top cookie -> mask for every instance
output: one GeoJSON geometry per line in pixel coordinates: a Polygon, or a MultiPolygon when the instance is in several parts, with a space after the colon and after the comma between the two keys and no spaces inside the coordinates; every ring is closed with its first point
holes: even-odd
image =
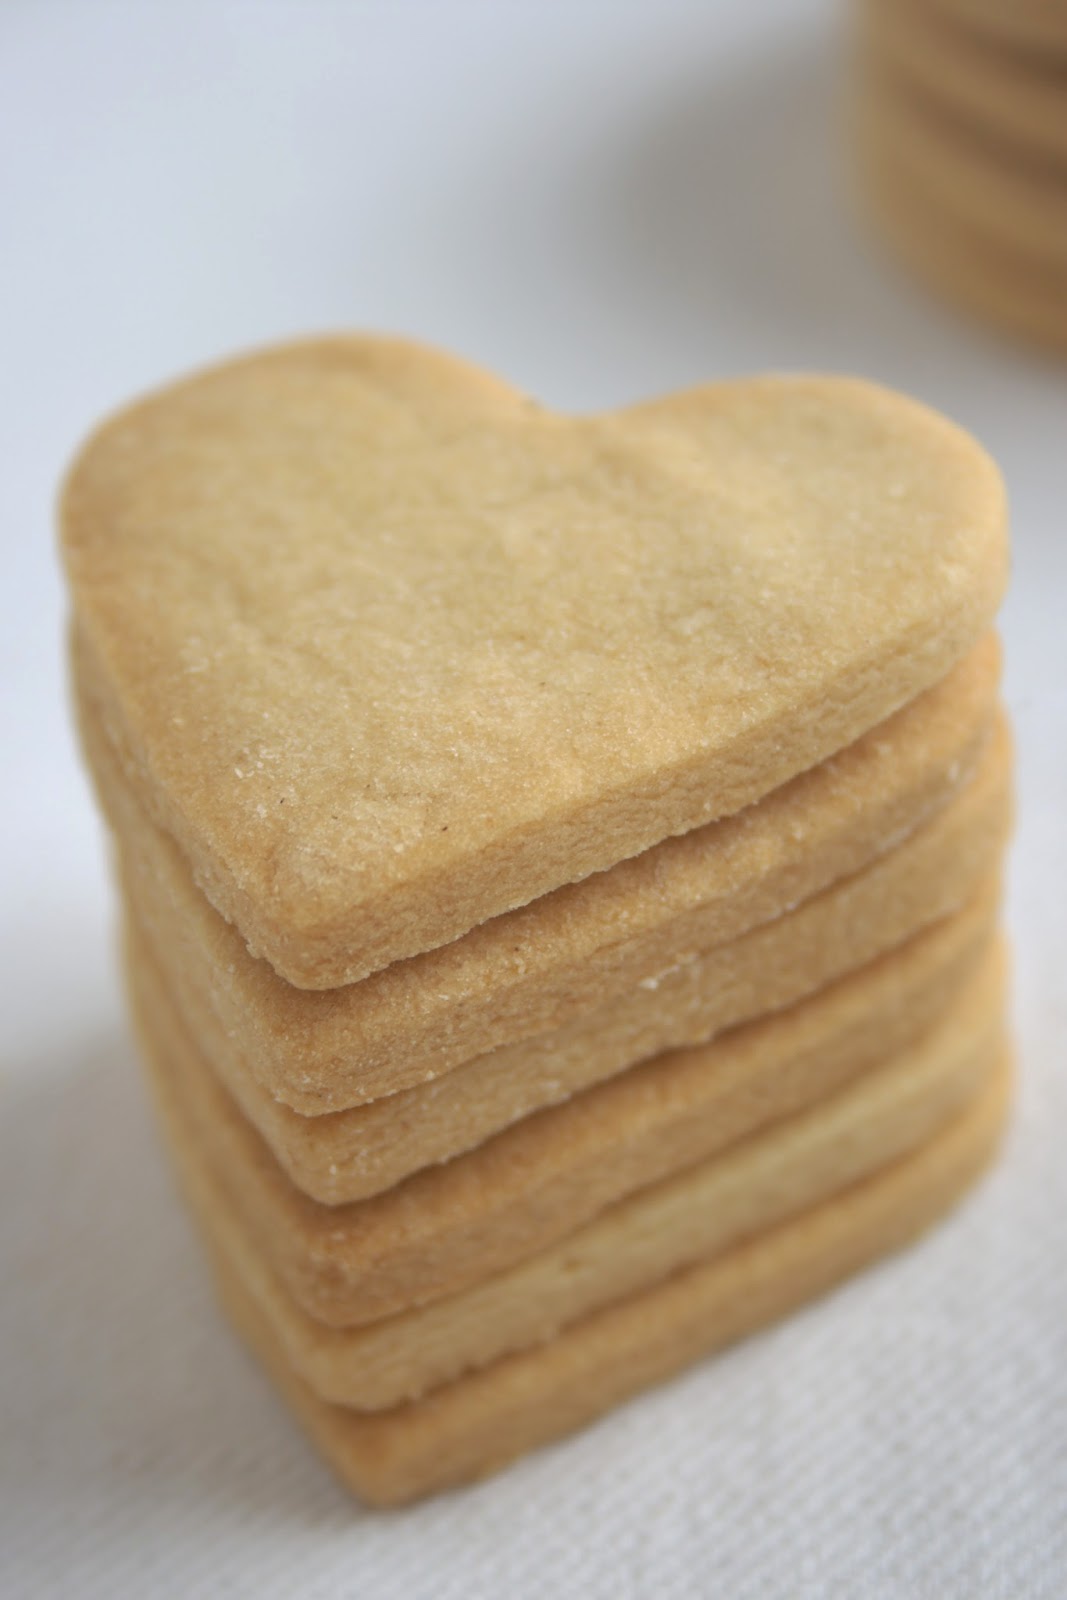
{"type": "Polygon", "coordinates": [[[294,345],[228,364],[149,398],[105,424],[73,466],[63,498],[64,544],[75,604],[109,733],[144,802],[183,848],[206,895],[283,977],[302,987],[332,987],[457,937],[478,922],[746,804],[858,737],[948,671],[986,628],[1003,591],[1007,525],[1001,479],[987,455],[961,431],[917,403],[855,379],[770,377],[715,385],[599,418],[562,418],[458,360],[397,341],[351,337],[294,345]]]}

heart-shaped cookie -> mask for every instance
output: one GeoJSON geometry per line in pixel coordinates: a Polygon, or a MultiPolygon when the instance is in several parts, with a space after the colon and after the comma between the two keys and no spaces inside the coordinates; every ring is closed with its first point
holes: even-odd
{"type": "Polygon", "coordinates": [[[287,980],[304,987],[332,987],[454,938],[480,921],[747,804],[841,748],[945,674],[990,623],[1007,567],[1005,502],[997,469],[969,437],[919,404],[855,379],[774,377],[720,384],[602,417],[556,416],[461,361],[399,342],[353,336],[288,347],[227,365],[150,398],[106,424],[75,463],[63,499],[64,542],[81,639],[106,728],[145,804],[183,848],[206,895],[287,980]]]}

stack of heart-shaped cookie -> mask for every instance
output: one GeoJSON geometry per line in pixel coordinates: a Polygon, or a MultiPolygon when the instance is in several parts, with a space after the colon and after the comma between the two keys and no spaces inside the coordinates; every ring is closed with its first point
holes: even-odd
{"type": "Polygon", "coordinates": [[[390,1504],[479,1475],[792,1308],[921,1230],[963,1190],[993,1150],[1008,1086],[996,904],[1011,785],[992,624],[1006,573],[1005,509],[999,474],[974,441],[918,403],[855,380],[771,378],[717,385],[601,418],[563,419],[456,360],[395,342],[350,338],[299,345],[231,364],[152,397],[106,424],[75,464],[63,502],[79,724],[117,850],[132,1006],[165,1132],[231,1314],[346,1480],[367,1500],[390,1504]]]}
{"type": "Polygon", "coordinates": [[[1067,351],[1067,3],[1063,0],[859,0],[857,129],[867,193],[874,216],[896,249],[926,277],[959,302],[1021,334],[1067,351]]]}

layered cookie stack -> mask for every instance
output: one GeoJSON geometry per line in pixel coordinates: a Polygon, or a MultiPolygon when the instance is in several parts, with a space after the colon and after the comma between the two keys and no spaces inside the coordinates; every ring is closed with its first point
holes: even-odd
{"type": "Polygon", "coordinates": [[[955,299],[1008,328],[1067,352],[1067,0],[862,0],[859,7],[857,120],[866,186],[873,214],[896,249],[926,277],[955,299]]]}
{"type": "Polygon", "coordinates": [[[1010,770],[991,624],[1005,579],[1005,511],[998,473],[972,440],[914,402],[853,380],[767,379],[717,385],[598,419],[561,419],[456,360],[393,342],[351,338],[287,348],[233,364],[151,398],[106,425],[75,465],[63,503],[79,713],[88,759],[117,844],[133,1009],[168,1141],[231,1314],[347,1482],[368,1501],[391,1504],[480,1475],[802,1302],[916,1233],[957,1197],[992,1153],[1007,1094],[1002,958],[995,927],[1010,770]]]}

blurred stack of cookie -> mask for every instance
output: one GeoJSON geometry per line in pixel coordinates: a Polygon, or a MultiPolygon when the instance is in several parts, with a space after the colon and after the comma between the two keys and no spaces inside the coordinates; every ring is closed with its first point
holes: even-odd
{"type": "Polygon", "coordinates": [[[1062,352],[1067,350],[1067,0],[858,0],[855,117],[867,202],[876,222],[898,253],[950,298],[1010,330],[1062,352]]]}
{"type": "Polygon", "coordinates": [[[967,436],[906,398],[846,379],[765,379],[714,386],[600,419],[557,418],[453,359],[389,341],[338,338],[240,361],[146,400],[106,425],[76,463],[63,502],[78,709],[85,751],[116,843],[133,1011],[169,1145],[231,1314],[347,1482],[373,1503],[395,1503],[480,1475],[797,1305],[921,1230],[961,1193],[993,1151],[1008,1092],[997,888],[1011,802],[994,621],[1006,565],[1005,509],[997,471],[967,436]]]}

